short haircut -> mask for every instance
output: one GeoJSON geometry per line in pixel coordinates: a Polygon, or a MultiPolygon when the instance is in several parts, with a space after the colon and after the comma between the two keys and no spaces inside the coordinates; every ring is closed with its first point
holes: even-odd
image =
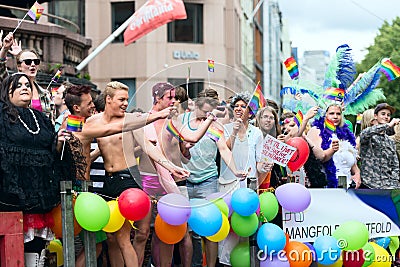
{"type": "Polygon", "coordinates": [[[218,95],[217,91],[211,88],[207,88],[199,93],[195,101],[195,105],[200,108],[204,106],[204,104],[208,104],[214,108],[218,106],[219,102],[218,95]]]}
{"type": "Polygon", "coordinates": [[[107,96],[111,96],[109,97],[113,98],[117,90],[122,90],[129,91],[129,87],[126,85],[120,82],[116,81],[112,81],[107,84],[105,89],[103,93],[104,97],[104,100],[107,96]]]}
{"type": "Polygon", "coordinates": [[[76,105],[80,105],[82,101],[80,97],[84,94],[90,94],[91,90],[91,86],[81,85],[73,85],[66,90],[65,100],[64,100],[67,107],[71,114],[74,114],[73,106],[76,105]]]}
{"type": "Polygon", "coordinates": [[[103,112],[105,109],[105,99],[103,93],[102,93],[98,95],[93,102],[95,106],[97,112],[103,112]]]}
{"type": "Polygon", "coordinates": [[[26,52],[30,52],[36,55],[38,59],[39,57],[40,59],[38,52],[36,50],[32,49],[26,49],[24,50],[23,50],[19,53],[18,53],[16,57],[17,65],[21,65],[21,63],[20,58],[22,54],[26,52]]]}
{"type": "Polygon", "coordinates": [[[188,108],[188,97],[187,93],[185,89],[181,87],[177,87],[175,90],[175,99],[179,101],[181,106],[183,110],[187,110],[188,108]]]}

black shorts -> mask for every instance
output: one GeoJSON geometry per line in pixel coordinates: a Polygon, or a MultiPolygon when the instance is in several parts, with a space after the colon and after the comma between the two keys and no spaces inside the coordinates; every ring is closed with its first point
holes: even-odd
{"type": "Polygon", "coordinates": [[[118,197],[121,193],[127,189],[132,188],[141,188],[137,181],[140,181],[140,174],[137,166],[133,166],[126,169],[119,171],[111,173],[106,172],[103,189],[103,194],[110,197],[114,198],[118,197]]]}

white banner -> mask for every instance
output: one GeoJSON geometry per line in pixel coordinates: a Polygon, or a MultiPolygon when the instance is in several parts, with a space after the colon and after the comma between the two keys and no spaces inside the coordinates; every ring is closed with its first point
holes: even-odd
{"type": "Polygon", "coordinates": [[[266,136],[263,141],[261,154],[261,158],[264,159],[266,158],[268,160],[278,164],[282,166],[286,166],[296,150],[296,148],[286,144],[278,140],[270,135],[266,135],[266,136]]]}
{"type": "Polygon", "coordinates": [[[282,211],[283,227],[285,232],[289,234],[291,239],[303,242],[313,242],[318,236],[331,235],[340,224],[348,221],[355,220],[364,223],[368,229],[370,238],[392,236],[400,236],[400,228],[388,216],[377,210],[369,206],[356,196],[353,190],[347,191],[343,189],[309,189],[311,196],[311,204],[304,212],[298,213],[294,213],[284,210],[282,211]]]}

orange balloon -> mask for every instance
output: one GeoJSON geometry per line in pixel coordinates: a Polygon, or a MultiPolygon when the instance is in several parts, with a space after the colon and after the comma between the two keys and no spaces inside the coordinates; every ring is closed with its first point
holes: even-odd
{"type": "Polygon", "coordinates": [[[308,246],[303,243],[296,241],[291,241],[285,246],[286,256],[290,264],[290,267],[309,267],[312,262],[312,253],[308,246]]]}
{"type": "Polygon", "coordinates": [[[285,233],[286,241],[286,243],[284,249],[285,251],[288,244],[289,244],[290,238],[289,234],[287,233],[285,233]]]}
{"type": "Polygon", "coordinates": [[[162,220],[158,213],[156,217],[154,226],[157,237],[163,242],[167,244],[175,244],[182,240],[185,235],[187,228],[187,223],[182,224],[176,226],[168,224],[162,220]]]}
{"type": "MultiPolygon", "coordinates": [[[[59,204],[59,205],[52,209],[51,212],[54,221],[54,225],[51,229],[57,238],[62,238],[62,217],[61,204],[59,204]]],[[[78,235],[82,229],[83,228],[79,225],[74,216],[74,236],[78,235]]],[[[75,197],[73,200],[72,210],[73,209],[75,202],[75,197]]]]}

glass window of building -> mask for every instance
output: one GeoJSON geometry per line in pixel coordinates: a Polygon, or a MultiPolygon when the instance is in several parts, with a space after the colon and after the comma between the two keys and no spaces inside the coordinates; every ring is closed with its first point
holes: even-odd
{"type": "Polygon", "coordinates": [[[186,79],[184,78],[168,78],[168,82],[177,87],[178,86],[188,90],[189,94],[189,98],[193,99],[197,97],[198,93],[202,91],[204,88],[204,79],[191,79],[187,86],[186,83],[186,79]]]}
{"type": "Polygon", "coordinates": [[[168,24],[168,42],[196,43],[203,43],[203,5],[201,4],[185,3],[185,6],[187,15],[187,19],[183,20],[176,20],[168,24]]]}
{"type": "Polygon", "coordinates": [[[85,11],[85,0],[59,0],[57,1],[51,1],[48,3],[49,9],[49,13],[61,17],[70,21],[74,23],[75,25],[65,22],[65,21],[49,17],[49,21],[56,24],[66,28],[74,32],[78,32],[83,35],[85,34],[85,21],[84,17],[85,11]]]}
{"type": "MultiPolygon", "coordinates": [[[[132,16],[135,11],[135,3],[136,2],[133,1],[129,2],[112,2],[111,5],[112,18],[111,23],[112,23],[111,28],[111,32],[113,32],[121,26],[128,18],[132,16]]],[[[124,41],[123,36],[123,31],[119,36],[115,38],[113,42],[115,43],[119,43],[124,41]]]]}

